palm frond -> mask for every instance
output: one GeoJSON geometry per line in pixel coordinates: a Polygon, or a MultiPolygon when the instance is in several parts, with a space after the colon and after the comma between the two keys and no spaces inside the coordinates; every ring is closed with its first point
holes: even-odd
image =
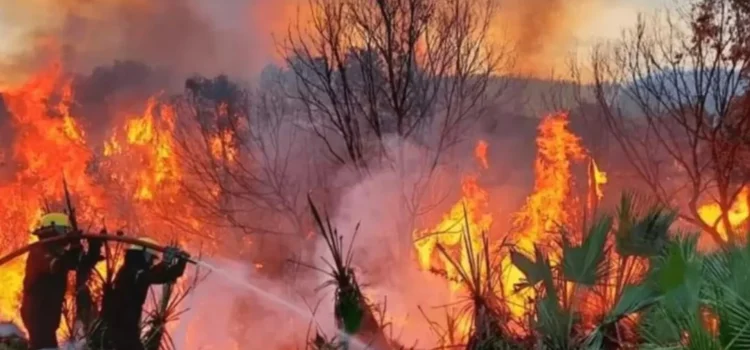
{"type": "Polygon", "coordinates": [[[515,288],[519,289],[536,286],[539,282],[543,282],[544,288],[549,292],[554,292],[554,286],[552,268],[548,259],[539,246],[535,245],[534,250],[535,260],[531,259],[523,253],[516,250],[511,251],[510,256],[512,264],[518,268],[525,276],[526,282],[515,286],[515,288]]]}
{"type": "Polygon", "coordinates": [[[621,256],[651,257],[662,252],[669,242],[669,229],[677,218],[677,213],[659,204],[653,204],[652,200],[626,192],[622,195],[620,203],[617,209],[617,219],[616,245],[617,253],[621,256]]]}
{"type": "Polygon", "coordinates": [[[567,239],[563,235],[563,247],[562,270],[564,278],[568,281],[578,283],[587,286],[594,286],[601,278],[606,269],[605,258],[607,251],[605,247],[607,235],[610,231],[613,222],[612,218],[608,216],[604,216],[597,220],[595,224],[591,227],[580,246],[571,246],[567,239]]]}

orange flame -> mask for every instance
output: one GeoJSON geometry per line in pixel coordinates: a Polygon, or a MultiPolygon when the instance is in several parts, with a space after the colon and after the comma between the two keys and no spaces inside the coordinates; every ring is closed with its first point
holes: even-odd
{"type": "Polygon", "coordinates": [[[606,172],[602,172],[599,168],[595,160],[592,158],[591,160],[592,164],[594,177],[592,178],[594,184],[595,192],[597,199],[601,200],[603,197],[603,193],[602,186],[608,182],[608,180],[606,172]]]}
{"type": "MultiPolygon", "coordinates": [[[[457,250],[456,257],[453,257],[465,271],[469,271],[469,249],[462,237],[463,229],[469,230],[471,250],[477,252],[481,250],[481,237],[483,232],[488,232],[492,223],[492,216],[487,213],[489,196],[487,192],[479,186],[475,175],[468,175],[462,181],[462,197],[444,217],[442,221],[431,230],[418,230],[414,232],[415,244],[420,265],[422,269],[444,271],[450,281],[451,290],[456,291],[460,289],[459,273],[445,255],[439,254],[436,250],[438,244],[450,251],[457,250]]],[[[484,164],[487,145],[486,141],[480,141],[476,148],[475,153],[480,164],[484,164]]]]}
{"type": "MultiPolygon", "coordinates": [[[[523,208],[515,215],[515,223],[517,227],[512,234],[517,249],[528,253],[532,251],[535,244],[544,244],[549,242],[548,234],[560,225],[571,225],[572,209],[575,198],[572,192],[573,184],[572,163],[586,158],[586,151],[581,144],[580,139],[568,129],[568,115],[561,113],[545,117],[540,124],[538,130],[534,189],[523,208]]],[[[447,260],[436,256],[434,251],[437,244],[457,250],[460,257],[461,266],[468,269],[467,249],[461,239],[461,231],[466,220],[472,236],[470,241],[475,252],[481,249],[481,233],[489,230],[493,218],[487,213],[488,193],[478,185],[475,176],[465,176],[462,185],[462,197],[436,227],[431,230],[419,231],[415,232],[416,241],[415,245],[421,268],[428,270],[444,270],[449,280],[450,290],[457,291],[461,285],[452,279],[459,277],[447,260]],[[464,217],[464,206],[466,211],[466,219],[464,217]]],[[[528,298],[533,297],[530,290],[519,293],[514,290],[514,286],[523,280],[523,275],[507,258],[500,262],[503,273],[504,294],[510,314],[518,318],[523,315],[528,298]]],[[[488,169],[486,161],[487,142],[479,141],[474,151],[481,168],[488,169]]],[[[597,169],[598,178],[592,180],[598,184],[599,196],[603,195],[600,186],[606,182],[606,175],[597,169]]],[[[468,323],[461,327],[468,329],[468,323]]]]}
{"type": "Polygon", "coordinates": [[[487,154],[488,146],[487,142],[483,140],[479,140],[476,147],[475,148],[475,156],[477,160],[482,168],[483,169],[488,169],[489,167],[487,159],[487,154]]]}
{"type": "Polygon", "coordinates": [[[225,130],[211,138],[210,145],[211,152],[214,158],[218,160],[225,160],[231,164],[236,160],[238,151],[233,145],[235,137],[233,133],[229,130],[225,130]]]}
{"type": "MultiPolygon", "coordinates": [[[[60,199],[62,173],[68,180],[72,191],[86,199],[81,214],[88,219],[101,218],[102,211],[121,221],[106,195],[108,189],[94,182],[88,170],[94,158],[101,163],[107,178],[113,181],[118,192],[132,200],[135,212],[144,213],[143,220],[147,231],[163,232],[162,220],[149,216],[157,203],[185,215],[187,222],[199,228],[199,222],[181,205],[179,188],[185,172],[176,156],[175,111],[170,105],[159,104],[157,95],[150,99],[143,114],[129,117],[113,127],[100,151],[94,151],[87,138],[83,123],[73,115],[74,96],[70,80],[65,77],[57,64],[19,88],[9,92],[5,97],[17,134],[13,149],[12,160],[22,165],[13,183],[0,185],[0,232],[11,232],[15,234],[0,236],[0,254],[27,243],[28,233],[42,212],[37,195],[60,199]]],[[[558,226],[571,224],[574,218],[570,208],[574,207],[572,163],[586,158],[587,153],[576,136],[568,128],[567,114],[555,114],[542,118],[538,130],[534,188],[523,207],[514,217],[517,229],[511,234],[518,249],[529,253],[535,244],[549,243],[548,233],[558,226]]],[[[439,243],[461,268],[469,270],[469,251],[479,252],[482,248],[482,234],[490,230],[494,219],[489,212],[489,193],[479,185],[479,174],[468,174],[461,181],[461,197],[431,230],[414,230],[415,248],[421,269],[443,271],[449,279],[448,288],[455,293],[461,289],[458,272],[446,256],[435,251],[439,243]],[[468,243],[461,238],[464,228],[471,234],[468,243]]],[[[11,264],[0,267],[0,279],[4,282],[0,294],[0,316],[17,321],[24,259],[18,259],[11,264]]],[[[514,316],[522,316],[528,294],[515,293],[512,286],[522,280],[522,274],[505,259],[502,263],[509,309],[514,316]]],[[[234,147],[236,135],[225,131],[208,140],[208,150],[212,156],[232,163],[239,158],[239,150],[234,147]]],[[[490,169],[487,157],[488,143],[480,139],[473,151],[480,169],[490,169]]],[[[608,180],[592,159],[596,197],[603,198],[601,186],[608,180]]],[[[470,326],[466,319],[459,322],[460,331],[466,334],[470,326]]],[[[747,219],[747,201],[743,201],[745,208],[741,210],[747,219]]],[[[550,252],[554,262],[556,252],[550,252]]],[[[255,268],[262,269],[260,261],[255,268]]]]}
{"type": "Polygon", "coordinates": [[[561,113],[545,117],[540,124],[537,140],[537,156],[535,164],[535,180],[534,191],[527,199],[526,205],[516,216],[515,222],[520,228],[517,232],[517,242],[518,248],[526,252],[531,252],[535,243],[547,243],[546,234],[555,230],[560,225],[570,224],[570,213],[568,209],[571,198],[572,179],[571,162],[584,159],[585,151],[580,143],[580,139],[568,130],[568,118],[566,114],[561,113]]]}
{"type": "MultiPolygon", "coordinates": [[[[585,151],[581,144],[580,139],[568,129],[568,116],[562,112],[544,117],[538,128],[539,133],[536,140],[537,150],[535,165],[535,178],[534,189],[521,211],[515,214],[514,222],[518,228],[513,233],[517,250],[531,255],[535,244],[544,245],[549,243],[548,235],[562,225],[570,225],[571,191],[573,181],[571,167],[573,161],[582,160],[585,156],[585,151]]],[[[503,268],[507,273],[505,280],[506,296],[513,316],[522,316],[527,300],[533,296],[533,292],[530,288],[520,292],[514,292],[514,286],[523,280],[523,274],[506,259],[503,268]]],[[[551,262],[557,259],[556,252],[549,252],[551,262]]]]}
{"type": "MultiPolygon", "coordinates": [[[[42,198],[51,200],[55,210],[59,210],[63,191],[61,178],[66,177],[70,191],[75,197],[79,221],[97,225],[107,219],[107,226],[121,227],[131,215],[138,217],[138,226],[158,241],[176,239],[184,246],[187,237],[169,237],[163,232],[174,232],[173,228],[159,213],[180,212],[182,219],[190,226],[211,234],[211,230],[202,227],[185,200],[180,200],[179,184],[183,171],[175,153],[174,127],[176,114],[171,106],[158,103],[158,95],[149,100],[144,115],[127,118],[117,123],[109,134],[102,135],[106,141],[103,146],[93,145],[81,119],[75,116],[75,98],[72,82],[64,73],[59,64],[54,64],[22,85],[3,93],[3,99],[10,113],[14,135],[11,154],[6,154],[3,160],[15,164],[15,177],[0,186],[0,256],[28,243],[30,235],[43,211],[42,198]],[[117,199],[124,194],[130,201],[125,209],[117,199]]],[[[0,278],[3,286],[0,290],[0,318],[20,323],[19,308],[25,257],[0,267],[0,278]]],[[[101,273],[105,267],[97,266],[101,273]]]]}
{"type": "MultiPolygon", "coordinates": [[[[70,108],[74,97],[69,79],[65,79],[59,64],[54,65],[36,75],[23,85],[4,94],[4,100],[11,115],[13,126],[16,130],[12,158],[18,166],[14,182],[0,185],[0,232],[6,233],[1,238],[0,255],[34,240],[29,234],[42,214],[39,198],[59,198],[62,193],[62,177],[66,178],[71,191],[88,193],[92,208],[100,205],[100,192],[94,189],[86,174],[92,154],[87,148],[84,131],[71,114],[70,108]]],[[[25,261],[24,257],[0,268],[0,278],[4,285],[0,290],[0,317],[19,322],[18,308],[25,261]]],[[[93,216],[92,212],[82,211],[81,216],[93,216]]]]}
{"type": "Polygon", "coordinates": [[[715,226],[717,231],[725,241],[729,238],[729,233],[733,232],[739,227],[748,221],[750,214],[750,208],[747,206],[750,199],[750,189],[744,186],[728,210],[727,217],[731,227],[727,228],[721,218],[722,214],[721,206],[715,202],[702,205],[698,210],[699,218],[705,223],[710,226],[715,226]]]}

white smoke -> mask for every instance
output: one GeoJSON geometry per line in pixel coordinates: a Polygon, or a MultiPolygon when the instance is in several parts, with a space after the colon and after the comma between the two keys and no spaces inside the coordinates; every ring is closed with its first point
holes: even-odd
{"type": "MultiPolygon", "coordinates": [[[[431,331],[430,323],[424,316],[434,321],[445,320],[445,309],[439,307],[455,301],[458,296],[449,294],[445,280],[428,272],[420,270],[415,253],[412,230],[420,225],[413,218],[410,208],[403,205],[417,198],[424,198],[419,204],[423,206],[437,204],[434,198],[419,196],[422,191],[429,190],[434,197],[440,191],[435,188],[458,189],[459,181],[450,181],[452,174],[459,174],[439,169],[433,174],[428,173],[430,151],[421,147],[392,138],[385,143],[391,154],[401,154],[402,166],[386,166],[372,170],[370,176],[348,189],[342,196],[332,218],[333,224],[344,238],[344,251],[352,244],[353,263],[359,283],[363,286],[364,292],[371,302],[385,308],[385,322],[393,325],[384,330],[387,336],[407,347],[427,348],[437,346],[432,342],[438,337],[431,331]],[[359,223],[359,229],[352,242],[354,231],[359,223]],[[402,152],[397,153],[399,146],[402,152]]],[[[328,258],[330,254],[321,239],[318,248],[318,255],[328,258]]]]}
{"type": "MultiPolygon", "coordinates": [[[[312,309],[294,288],[283,281],[271,281],[257,274],[251,266],[240,262],[223,259],[207,259],[208,263],[218,270],[210,272],[206,279],[201,281],[181,306],[187,310],[180,318],[178,325],[172,334],[177,349],[261,349],[302,348],[308,337],[307,332],[310,327],[315,331],[316,325],[332,335],[335,329],[329,312],[322,312],[315,315],[312,321],[312,309]]],[[[314,281],[297,281],[300,290],[315,290],[314,281]]]]}
{"type": "Polygon", "coordinates": [[[23,332],[21,331],[19,327],[12,323],[4,322],[0,322],[0,338],[10,338],[15,337],[24,338],[25,336],[23,332]]]}

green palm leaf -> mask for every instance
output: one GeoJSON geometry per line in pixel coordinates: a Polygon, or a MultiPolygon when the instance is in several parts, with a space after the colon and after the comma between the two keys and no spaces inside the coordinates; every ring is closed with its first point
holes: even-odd
{"type": "Polygon", "coordinates": [[[359,293],[355,290],[339,290],[334,308],[335,314],[342,324],[344,331],[348,334],[355,334],[360,330],[364,316],[364,311],[362,308],[359,293]]]}
{"type": "Polygon", "coordinates": [[[607,216],[601,218],[593,225],[579,247],[571,246],[565,238],[563,241],[563,251],[562,268],[563,274],[566,280],[582,284],[588,286],[594,286],[600,278],[605,269],[604,259],[607,254],[605,247],[607,235],[610,231],[613,221],[611,217],[607,216]]]}
{"type": "Polygon", "coordinates": [[[689,349],[715,349],[718,343],[705,327],[702,316],[703,309],[702,302],[702,291],[707,285],[701,274],[704,260],[697,252],[697,235],[688,235],[681,237],[677,237],[668,247],[665,254],[652,259],[652,266],[649,278],[645,283],[653,288],[660,294],[658,305],[648,310],[643,316],[640,328],[642,337],[651,345],[666,346],[678,346],[689,349]],[[683,343],[687,338],[687,344],[683,343]]]}
{"type": "Polygon", "coordinates": [[[511,263],[518,268],[523,273],[526,278],[526,283],[521,285],[522,287],[533,286],[544,280],[548,275],[552,276],[548,266],[544,262],[544,258],[540,249],[535,245],[535,252],[536,262],[522,253],[514,250],[510,252],[511,263]]]}
{"type": "Polygon", "coordinates": [[[669,228],[675,221],[677,217],[676,212],[669,210],[659,205],[652,205],[646,208],[646,203],[650,203],[651,201],[630,193],[624,193],[617,210],[618,222],[618,228],[616,234],[616,248],[619,255],[623,256],[652,257],[662,252],[669,242],[669,228]]]}
{"type": "Polygon", "coordinates": [[[571,333],[572,326],[577,323],[580,317],[571,310],[560,307],[557,299],[548,294],[537,303],[536,326],[537,330],[542,337],[542,341],[545,349],[570,349],[572,344],[571,333]]]}

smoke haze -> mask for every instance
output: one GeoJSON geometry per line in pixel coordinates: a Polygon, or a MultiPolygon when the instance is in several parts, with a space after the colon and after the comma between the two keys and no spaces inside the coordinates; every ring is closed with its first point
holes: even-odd
{"type": "Polygon", "coordinates": [[[499,32],[501,37],[512,46],[516,59],[516,72],[547,79],[553,71],[558,72],[566,69],[565,64],[576,45],[576,33],[588,19],[596,17],[603,3],[610,0],[500,0],[500,8],[497,18],[493,23],[493,29],[499,32]]]}
{"type": "MultiPolygon", "coordinates": [[[[278,44],[285,36],[289,27],[298,24],[305,27],[309,22],[308,2],[300,0],[226,0],[214,1],[180,0],[149,1],[145,0],[37,0],[20,1],[3,0],[0,4],[0,32],[7,39],[5,47],[0,51],[0,87],[17,82],[53,58],[61,58],[71,70],[88,71],[96,66],[118,60],[136,60],[155,66],[168,68],[180,75],[195,73],[210,75],[222,73],[243,77],[255,76],[268,62],[279,62],[278,44]]],[[[518,56],[516,71],[546,77],[552,69],[562,70],[564,61],[574,43],[576,30],[589,18],[596,16],[605,0],[499,0],[499,14],[491,25],[500,42],[510,44],[518,56]]]]}
{"type": "Polygon", "coordinates": [[[96,66],[118,60],[131,60],[144,62],[152,66],[167,68],[182,77],[194,73],[213,75],[220,73],[243,76],[260,69],[265,53],[271,47],[259,47],[258,43],[268,46],[266,34],[260,35],[248,26],[253,3],[239,0],[227,0],[212,2],[189,0],[146,1],[142,0],[104,0],[82,1],[35,0],[31,1],[4,1],[0,8],[6,26],[13,27],[13,49],[4,55],[2,70],[17,72],[8,79],[18,80],[50,59],[60,58],[69,70],[89,71],[96,66]]]}

